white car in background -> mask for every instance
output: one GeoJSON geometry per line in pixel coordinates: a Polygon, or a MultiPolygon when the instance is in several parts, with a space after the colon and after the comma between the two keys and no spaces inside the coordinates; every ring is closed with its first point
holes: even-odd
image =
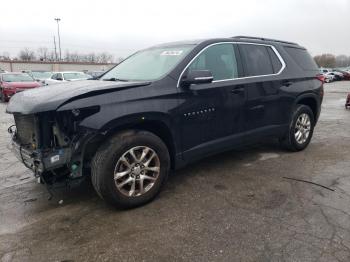
{"type": "Polygon", "coordinates": [[[332,74],[331,71],[332,73],[331,69],[324,68],[320,68],[320,74],[322,74],[323,75],[325,79],[324,81],[327,83],[333,82],[335,79],[335,75],[332,74]]]}
{"type": "Polygon", "coordinates": [[[91,76],[83,72],[71,71],[65,71],[63,72],[54,72],[54,73],[51,77],[51,78],[45,80],[45,84],[48,85],[66,82],[71,81],[85,80],[91,78],[91,76]]]}
{"type": "Polygon", "coordinates": [[[323,74],[325,78],[325,82],[328,83],[335,81],[335,75],[331,74],[333,73],[327,72],[329,73],[323,73],[323,74]]]}

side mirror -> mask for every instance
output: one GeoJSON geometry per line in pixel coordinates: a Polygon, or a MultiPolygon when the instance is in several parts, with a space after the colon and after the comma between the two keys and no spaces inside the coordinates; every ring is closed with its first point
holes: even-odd
{"type": "Polygon", "coordinates": [[[188,87],[192,84],[200,84],[211,83],[213,80],[213,76],[210,70],[191,70],[193,71],[189,71],[181,81],[181,85],[184,87],[188,87]]]}

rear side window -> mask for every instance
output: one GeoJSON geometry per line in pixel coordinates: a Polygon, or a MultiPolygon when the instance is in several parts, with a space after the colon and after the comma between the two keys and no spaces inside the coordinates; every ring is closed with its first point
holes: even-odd
{"type": "MultiPolygon", "coordinates": [[[[272,58],[270,58],[269,51],[267,46],[250,44],[239,44],[239,46],[245,70],[245,76],[254,76],[274,74],[275,72],[272,62],[272,58]]],[[[278,68],[278,63],[276,63],[276,68],[278,68]]]]}
{"type": "Polygon", "coordinates": [[[218,44],[207,48],[193,61],[189,67],[189,71],[194,70],[210,70],[213,75],[214,80],[218,80],[233,79],[238,77],[238,71],[236,57],[234,50],[233,44],[218,44]]]}
{"type": "Polygon", "coordinates": [[[318,70],[318,66],[316,64],[314,60],[311,56],[307,51],[308,50],[298,48],[290,47],[285,47],[286,52],[288,53],[299,66],[305,70],[318,70]]]}

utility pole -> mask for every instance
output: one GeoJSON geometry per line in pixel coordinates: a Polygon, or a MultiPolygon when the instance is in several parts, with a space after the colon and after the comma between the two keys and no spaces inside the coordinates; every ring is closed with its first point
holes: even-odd
{"type": "Polygon", "coordinates": [[[57,60],[57,54],[56,43],[55,36],[53,37],[54,39],[54,43],[55,57],[56,62],[57,60]]]}
{"type": "Polygon", "coordinates": [[[59,59],[61,62],[61,45],[60,36],[59,23],[61,20],[60,18],[56,18],[54,19],[57,23],[58,35],[59,49],[59,59]]]}

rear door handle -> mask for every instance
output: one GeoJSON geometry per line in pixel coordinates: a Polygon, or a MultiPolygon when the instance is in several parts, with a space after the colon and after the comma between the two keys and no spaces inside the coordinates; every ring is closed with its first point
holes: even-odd
{"type": "Polygon", "coordinates": [[[244,92],[244,88],[242,86],[238,86],[234,88],[231,90],[231,93],[236,94],[242,94],[244,92]]]}

